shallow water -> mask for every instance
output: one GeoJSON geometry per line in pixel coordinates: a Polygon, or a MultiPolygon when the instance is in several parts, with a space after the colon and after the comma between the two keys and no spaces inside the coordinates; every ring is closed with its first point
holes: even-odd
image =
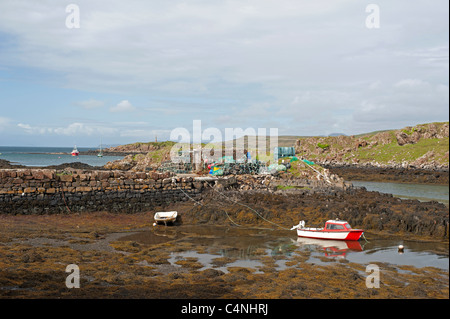
{"type": "MultiPolygon", "coordinates": [[[[371,238],[368,243],[364,239],[358,242],[359,246],[355,243],[351,243],[347,248],[342,245],[338,248],[333,244],[328,244],[324,241],[317,243],[316,250],[312,257],[316,259],[321,256],[332,257],[338,259],[344,259],[348,261],[361,264],[377,263],[386,263],[398,266],[411,265],[418,268],[427,267],[435,267],[449,271],[449,266],[448,245],[439,243],[435,243],[412,241],[407,241],[399,239],[393,239],[371,238]],[[403,245],[404,249],[403,253],[398,251],[398,245],[403,245]],[[322,255],[319,247],[323,249],[322,255]]],[[[304,244],[299,244],[300,249],[304,244]]],[[[348,241],[343,243],[349,244],[348,241]]]]}
{"type": "Polygon", "coordinates": [[[358,181],[352,181],[352,184],[357,187],[365,187],[369,191],[376,191],[382,193],[387,193],[403,199],[417,199],[421,201],[437,201],[449,205],[449,185],[417,184],[400,183],[386,182],[358,181]]]}
{"type": "Polygon", "coordinates": [[[279,270],[289,267],[285,264],[297,256],[303,256],[306,263],[323,264],[333,262],[351,262],[366,265],[373,263],[386,263],[395,266],[411,265],[418,268],[427,267],[434,267],[449,271],[448,244],[413,241],[407,241],[399,239],[385,239],[373,237],[357,241],[339,241],[298,238],[294,232],[249,228],[244,228],[217,226],[190,226],[168,227],[161,226],[160,230],[140,232],[122,239],[127,240],[132,240],[145,244],[158,243],[158,239],[148,239],[152,237],[161,237],[165,241],[173,241],[175,248],[178,242],[179,249],[170,253],[169,261],[173,267],[182,267],[175,262],[182,259],[195,259],[204,266],[200,269],[213,268],[227,272],[227,267],[242,267],[251,268],[258,272],[265,267],[273,267],[279,270]],[[404,253],[398,252],[398,245],[404,245],[404,253]]]}
{"type": "MultiPolygon", "coordinates": [[[[70,154],[73,148],[55,147],[10,147],[0,146],[0,159],[8,160],[13,164],[29,166],[31,167],[36,166],[47,166],[58,165],[68,163],[84,163],[93,166],[103,166],[108,162],[124,158],[121,156],[110,156],[98,157],[95,155],[85,155],[73,156],[70,154]]],[[[78,148],[79,151],[88,151],[88,148],[78,148]]]]}

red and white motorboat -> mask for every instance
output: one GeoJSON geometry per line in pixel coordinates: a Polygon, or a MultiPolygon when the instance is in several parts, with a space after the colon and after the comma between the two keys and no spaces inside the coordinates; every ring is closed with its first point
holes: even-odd
{"type": "Polygon", "coordinates": [[[78,156],[79,154],[79,150],[78,152],[77,148],[75,144],[74,148],[71,153],[72,156],[78,156]]]}
{"type": "Polygon", "coordinates": [[[299,237],[313,238],[320,239],[342,240],[349,241],[356,241],[360,239],[363,234],[364,230],[360,229],[354,229],[349,225],[347,221],[337,220],[328,220],[325,224],[325,228],[306,228],[303,220],[297,225],[291,228],[291,230],[296,229],[299,237]]]}

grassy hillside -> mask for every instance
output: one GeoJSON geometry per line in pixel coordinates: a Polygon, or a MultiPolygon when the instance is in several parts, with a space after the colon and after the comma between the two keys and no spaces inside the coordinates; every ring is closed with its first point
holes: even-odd
{"type": "Polygon", "coordinates": [[[422,124],[397,130],[376,132],[354,136],[321,137],[301,138],[296,148],[298,154],[311,160],[350,163],[407,164],[415,166],[433,165],[448,166],[449,160],[449,122],[422,124]]]}
{"type": "MultiPolygon", "coordinates": [[[[297,155],[313,161],[339,164],[348,163],[369,163],[375,165],[410,165],[425,168],[429,166],[449,167],[449,122],[443,122],[417,125],[396,130],[380,131],[352,136],[305,137],[291,136],[279,136],[278,141],[278,146],[295,146],[297,155]]],[[[135,166],[142,167],[157,166],[163,161],[170,160],[170,151],[176,142],[167,141],[160,142],[136,143],[118,146],[104,151],[121,152],[129,154],[124,160],[108,165],[112,168],[127,168],[135,166]]],[[[266,138],[266,149],[268,153],[264,156],[260,155],[258,159],[270,162],[273,158],[273,149],[269,138],[266,138]]],[[[238,140],[244,141],[244,146],[248,151],[248,137],[244,137],[238,140]]]]}

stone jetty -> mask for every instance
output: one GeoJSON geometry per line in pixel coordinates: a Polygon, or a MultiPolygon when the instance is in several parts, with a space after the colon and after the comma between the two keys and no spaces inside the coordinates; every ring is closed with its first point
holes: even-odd
{"type": "Polygon", "coordinates": [[[184,201],[198,196],[207,183],[214,183],[214,181],[198,181],[189,176],[183,177],[175,177],[168,173],[96,170],[80,170],[68,168],[64,170],[38,169],[0,169],[0,212],[4,214],[35,214],[108,210],[106,211],[131,213],[179,201],[184,201]]]}

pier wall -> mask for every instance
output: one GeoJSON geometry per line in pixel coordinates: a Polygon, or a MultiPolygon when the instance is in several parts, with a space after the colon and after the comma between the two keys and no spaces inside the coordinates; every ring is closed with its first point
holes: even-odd
{"type": "Polygon", "coordinates": [[[168,173],[117,171],[85,170],[66,169],[61,171],[46,169],[0,169],[0,214],[36,214],[59,213],[71,213],[87,211],[104,211],[130,213],[149,210],[155,207],[165,206],[173,202],[186,201],[198,197],[209,181],[197,181],[191,177],[173,177],[168,173]]]}

